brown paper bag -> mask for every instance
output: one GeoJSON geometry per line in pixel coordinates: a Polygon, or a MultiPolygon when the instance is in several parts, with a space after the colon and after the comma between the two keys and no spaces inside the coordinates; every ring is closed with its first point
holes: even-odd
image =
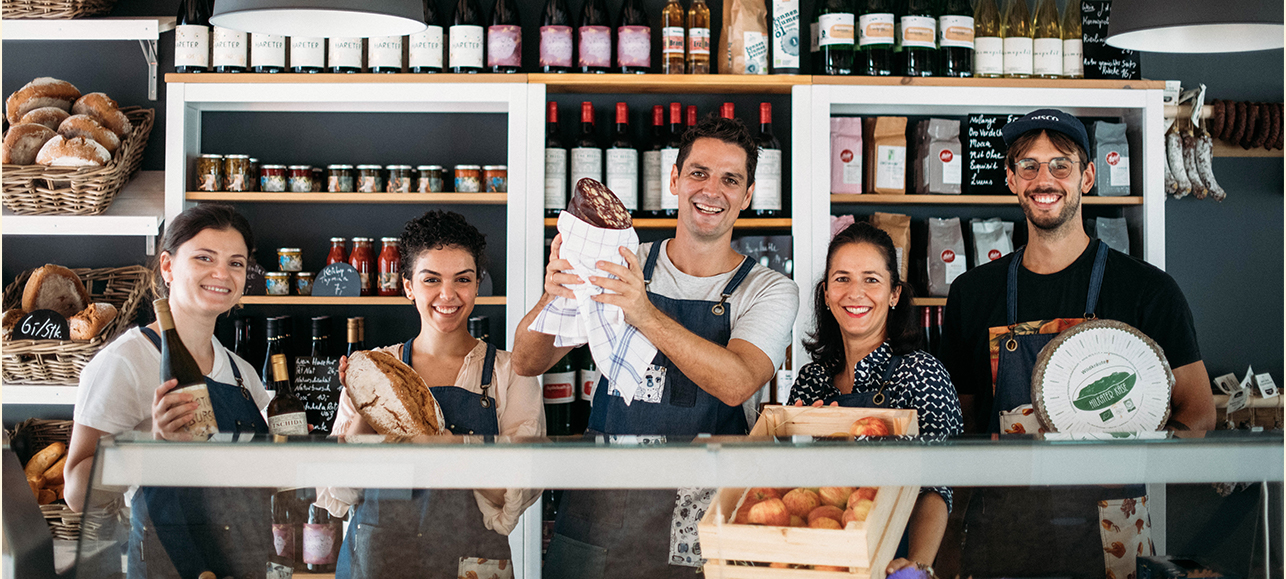
{"type": "Polygon", "coordinates": [[[723,15],[724,29],[720,37],[717,67],[719,73],[728,74],[768,74],[769,36],[767,25],[767,8],[764,0],[726,0],[723,5],[723,15]]]}
{"type": "Polygon", "coordinates": [[[864,124],[868,132],[864,139],[866,146],[867,180],[866,188],[870,193],[885,194],[906,194],[906,152],[906,117],[867,117],[864,124]]]}
{"type": "Polygon", "coordinates": [[[909,271],[908,258],[910,254],[911,242],[911,219],[909,215],[877,212],[870,217],[870,223],[888,234],[894,243],[900,278],[904,283],[908,281],[907,275],[909,271]]]}

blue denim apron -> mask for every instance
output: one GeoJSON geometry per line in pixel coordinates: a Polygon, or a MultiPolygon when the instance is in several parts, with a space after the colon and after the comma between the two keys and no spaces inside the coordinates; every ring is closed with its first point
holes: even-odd
{"type": "MultiPolygon", "coordinates": [[[[132,578],[155,577],[195,577],[203,571],[213,571],[218,577],[258,578],[263,576],[272,549],[270,489],[225,488],[142,487],[137,490],[131,504],[131,527],[128,551],[128,576],[132,578]]],[[[205,378],[219,432],[269,434],[268,426],[249,391],[244,385],[238,365],[228,356],[236,386],[205,378]]],[[[160,335],[144,326],[140,331],[160,350],[160,335]]]]}
{"type": "Polygon", "coordinates": [[[829,406],[833,402],[837,403],[840,407],[888,408],[888,400],[884,393],[885,388],[889,385],[892,376],[902,360],[901,356],[893,355],[888,365],[882,375],[880,386],[875,392],[853,392],[832,396],[824,400],[823,405],[829,406]]]}
{"type": "MultiPolygon", "coordinates": [[[[669,564],[670,533],[675,506],[676,490],[565,491],[546,558],[543,576],[548,579],[619,577],[694,577],[696,569],[669,564]]],[[[636,400],[627,406],[619,396],[610,395],[606,376],[602,377],[595,393],[588,433],[651,435],[695,435],[700,433],[743,435],[749,432],[742,407],[726,405],[688,379],[668,357],[658,351],[652,364],[666,371],[660,404],[636,400]]],[[[698,336],[725,348],[731,339],[730,298],[755,265],[747,257],[722,291],[720,301],[672,299],[649,291],[647,296],[655,307],[698,336]]],[[[646,284],[650,284],[663,242],[652,244],[643,272],[646,284]]]]}
{"type": "MultiPolygon", "coordinates": [[[[456,578],[460,558],[464,556],[491,559],[511,559],[508,538],[485,527],[472,489],[367,489],[362,502],[355,507],[337,563],[336,579],[393,579],[456,578]]],[[[450,431],[458,435],[499,435],[494,396],[487,392],[493,384],[496,347],[488,344],[481,379],[481,395],[453,385],[430,387],[450,431]]],[[[402,362],[412,367],[412,338],[402,348],[402,362]]]]}

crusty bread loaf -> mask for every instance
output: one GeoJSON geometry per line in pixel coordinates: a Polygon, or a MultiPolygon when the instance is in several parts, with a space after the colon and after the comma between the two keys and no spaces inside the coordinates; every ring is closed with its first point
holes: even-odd
{"type": "Polygon", "coordinates": [[[629,212],[620,200],[603,184],[591,178],[582,178],[576,183],[574,191],[567,208],[572,215],[596,227],[617,230],[628,229],[633,225],[629,212]]]}
{"type": "Polygon", "coordinates": [[[0,161],[4,164],[30,165],[35,163],[38,153],[47,142],[56,136],[55,132],[40,124],[18,124],[10,127],[4,138],[2,149],[0,149],[0,161]]]}
{"type": "Polygon", "coordinates": [[[83,114],[76,114],[68,117],[58,126],[57,133],[68,139],[79,137],[85,137],[93,140],[103,146],[109,154],[114,154],[120,145],[120,140],[115,133],[105,128],[93,117],[83,114]]]}
{"type": "Polygon", "coordinates": [[[61,458],[65,456],[67,448],[63,442],[54,442],[38,452],[32,457],[24,467],[24,473],[29,479],[32,477],[40,477],[43,481],[43,474],[61,458]]]}
{"type": "Polygon", "coordinates": [[[71,339],[75,341],[89,341],[98,335],[116,317],[118,312],[116,307],[110,303],[100,302],[90,304],[85,309],[68,319],[71,339]]]}
{"type": "Polygon", "coordinates": [[[70,83],[49,77],[41,77],[33,80],[23,87],[9,96],[6,102],[6,116],[11,125],[17,124],[26,113],[37,108],[52,106],[66,110],[70,110],[72,103],[81,97],[80,91],[70,83]]]}
{"type": "Polygon", "coordinates": [[[444,433],[444,420],[439,407],[423,379],[411,368],[392,355],[381,351],[359,351],[348,358],[345,387],[356,408],[368,424],[380,434],[413,436],[418,435],[435,435],[444,433]]]}
{"type": "Polygon", "coordinates": [[[60,135],[55,135],[41,148],[35,159],[36,163],[49,166],[80,167],[101,167],[111,162],[111,154],[100,144],[94,140],[83,137],[65,138],[60,135]]]}
{"type": "Polygon", "coordinates": [[[52,130],[57,131],[59,125],[70,115],[67,111],[57,107],[42,107],[30,111],[21,118],[19,124],[28,123],[40,124],[49,128],[52,130]]]}
{"type": "Polygon", "coordinates": [[[83,114],[93,117],[103,126],[112,131],[117,135],[122,137],[129,133],[131,128],[130,123],[126,115],[120,111],[117,103],[105,94],[100,92],[87,94],[76,100],[71,109],[73,114],[83,114]]]}
{"type": "Polygon", "coordinates": [[[44,309],[49,309],[69,318],[84,310],[90,304],[90,297],[79,277],[69,269],[55,264],[48,264],[34,271],[25,285],[22,300],[22,309],[28,312],[44,309]]]}
{"type": "Polygon", "coordinates": [[[0,339],[5,340],[9,340],[16,325],[28,313],[18,307],[4,312],[2,320],[0,320],[0,339]]]}

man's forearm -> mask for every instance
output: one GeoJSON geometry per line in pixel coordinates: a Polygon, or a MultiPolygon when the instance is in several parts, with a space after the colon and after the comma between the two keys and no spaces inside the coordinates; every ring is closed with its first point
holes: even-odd
{"type": "Polygon", "coordinates": [[[1190,430],[1200,431],[1215,430],[1216,412],[1210,387],[1210,381],[1203,360],[1172,369],[1175,380],[1171,401],[1172,405],[1171,420],[1180,422],[1190,430]]]}
{"type": "Polygon", "coordinates": [[[741,404],[771,378],[774,369],[770,358],[756,347],[744,341],[736,340],[727,347],[722,347],[693,333],[668,316],[658,310],[652,318],[637,328],[664,353],[684,375],[699,387],[726,404],[733,406],[741,404]]]}
{"type": "Polygon", "coordinates": [[[571,348],[554,348],[554,336],[532,331],[528,329],[544,307],[552,301],[554,296],[544,292],[537,304],[521,320],[516,330],[511,359],[515,373],[522,376],[539,376],[553,366],[571,348]]]}

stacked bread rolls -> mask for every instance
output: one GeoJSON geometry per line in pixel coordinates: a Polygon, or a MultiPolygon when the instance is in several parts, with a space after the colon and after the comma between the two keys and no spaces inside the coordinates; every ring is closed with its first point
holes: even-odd
{"type": "Polygon", "coordinates": [[[115,101],[103,93],[82,94],[72,83],[48,77],[34,79],[6,99],[6,117],[11,126],[4,138],[0,161],[6,164],[76,167],[97,167],[107,165],[132,129],[131,123],[115,101]]]}

